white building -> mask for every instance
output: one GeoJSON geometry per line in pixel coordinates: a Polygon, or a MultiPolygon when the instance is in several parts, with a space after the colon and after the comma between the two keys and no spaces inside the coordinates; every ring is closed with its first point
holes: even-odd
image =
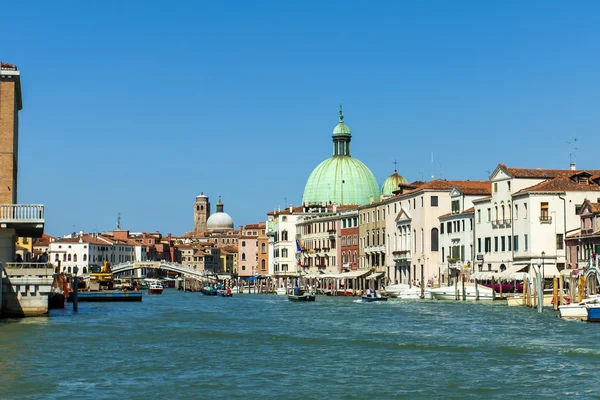
{"type": "Polygon", "coordinates": [[[388,276],[390,281],[405,283],[411,282],[415,279],[420,280],[422,274],[426,283],[435,284],[441,281],[442,269],[447,267],[446,248],[440,248],[440,224],[439,217],[452,212],[452,201],[458,200],[461,211],[470,205],[473,200],[489,193],[489,181],[457,181],[435,180],[415,186],[401,185],[399,193],[392,197],[384,200],[386,204],[386,229],[388,236],[386,252],[393,257],[387,257],[388,276]]]}
{"type": "Polygon", "coordinates": [[[527,269],[532,263],[536,264],[544,257],[545,275],[550,278],[564,268],[566,262],[564,242],[565,236],[579,228],[580,222],[578,210],[586,198],[595,201],[600,198],[600,171],[593,170],[589,171],[572,170],[551,170],[510,168],[500,163],[491,176],[492,192],[490,197],[474,202],[475,206],[476,271],[479,278],[488,278],[493,274],[507,276],[514,272],[527,269]]]}
{"type": "MultiPolygon", "coordinates": [[[[50,243],[48,261],[53,263],[56,268],[60,265],[60,272],[65,272],[69,273],[73,271],[73,267],[77,266],[80,274],[84,274],[101,269],[104,261],[108,261],[112,264],[116,264],[131,261],[143,261],[143,259],[136,259],[136,246],[120,240],[113,240],[93,234],[80,234],[79,236],[63,238],[53,238],[50,243]]],[[[142,252],[141,245],[138,252],[142,252]]]]}

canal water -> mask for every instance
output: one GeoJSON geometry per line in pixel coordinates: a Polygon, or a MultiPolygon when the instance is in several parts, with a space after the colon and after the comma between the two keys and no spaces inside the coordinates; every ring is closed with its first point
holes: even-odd
{"type": "Polygon", "coordinates": [[[136,399],[267,398],[307,399],[326,398],[489,399],[536,398],[579,399],[600,398],[600,324],[560,320],[550,309],[540,315],[534,310],[495,304],[429,301],[389,301],[385,303],[361,303],[354,298],[318,297],[315,303],[291,303],[284,296],[264,295],[236,295],[232,298],[209,297],[199,294],[167,290],[160,296],[144,295],[142,303],[80,303],[78,313],[69,309],[52,311],[50,317],[0,321],[0,399],[78,398],[99,399],[132,398],[136,399]]]}

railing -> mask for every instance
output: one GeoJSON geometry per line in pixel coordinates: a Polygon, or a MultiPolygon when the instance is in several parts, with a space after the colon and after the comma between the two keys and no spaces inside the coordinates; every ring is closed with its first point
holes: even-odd
{"type": "Polygon", "coordinates": [[[504,219],[504,224],[506,227],[510,227],[512,222],[511,219],[504,219]]]}
{"type": "Polygon", "coordinates": [[[548,224],[552,223],[552,216],[544,215],[542,216],[540,216],[539,221],[540,219],[540,223],[544,223],[548,224]]]}
{"type": "Polygon", "coordinates": [[[594,233],[594,229],[590,228],[588,229],[583,229],[582,228],[581,233],[585,235],[586,234],[590,234],[594,233]]]}
{"type": "Polygon", "coordinates": [[[0,222],[44,222],[44,206],[37,204],[0,204],[0,222]]]}
{"type": "Polygon", "coordinates": [[[410,251],[406,250],[408,251],[399,251],[393,252],[393,259],[396,263],[397,260],[398,262],[403,261],[407,261],[411,259],[411,255],[410,251]]]}
{"type": "Polygon", "coordinates": [[[50,263],[42,262],[7,262],[9,263],[4,263],[5,268],[17,269],[36,268],[53,268],[48,264],[50,263]]]}

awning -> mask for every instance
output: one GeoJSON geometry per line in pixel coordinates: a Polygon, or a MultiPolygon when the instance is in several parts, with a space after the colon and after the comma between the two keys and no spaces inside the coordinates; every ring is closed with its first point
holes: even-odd
{"type": "Polygon", "coordinates": [[[358,269],[360,270],[346,272],[339,274],[338,278],[343,279],[352,279],[360,277],[370,272],[370,270],[366,269],[358,269]]]}
{"type": "Polygon", "coordinates": [[[366,277],[367,280],[376,279],[383,275],[383,273],[374,273],[366,277]]]}
{"type": "Polygon", "coordinates": [[[552,278],[556,276],[559,276],[560,273],[557,268],[555,264],[545,264],[543,267],[544,277],[547,278],[552,278]]]}
{"type": "Polygon", "coordinates": [[[480,272],[477,272],[471,275],[471,279],[482,280],[491,280],[492,278],[493,277],[498,278],[500,274],[498,272],[492,271],[484,271],[480,272]]]}
{"type": "Polygon", "coordinates": [[[217,275],[217,278],[220,280],[231,279],[231,275],[227,274],[228,275],[219,275],[221,274],[217,275]]]}
{"type": "Polygon", "coordinates": [[[520,279],[521,275],[517,275],[515,274],[521,271],[527,267],[527,265],[512,265],[500,274],[500,279],[520,279]]]}
{"type": "Polygon", "coordinates": [[[574,277],[578,276],[578,275],[580,271],[579,269],[575,269],[571,268],[572,269],[562,269],[564,270],[560,271],[560,275],[565,276],[574,276],[574,277]]]}

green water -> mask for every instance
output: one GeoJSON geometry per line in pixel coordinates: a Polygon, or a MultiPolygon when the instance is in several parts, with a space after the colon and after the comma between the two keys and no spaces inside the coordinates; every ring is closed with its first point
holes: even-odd
{"type": "Polygon", "coordinates": [[[315,303],[289,303],[284,296],[242,295],[226,298],[167,290],[160,296],[145,296],[142,303],[81,303],[78,314],[70,309],[53,310],[50,317],[0,321],[0,399],[119,398],[148,399],[171,398],[275,398],[298,399],[328,398],[487,399],[539,398],[572,399],[600,398],[600,324],[561,320],[549,309],[541,315],[530,309],[494,304],[431,301],[425,302],[391,301],[384,303],[362,303],[352,298],[318,297],[315,303]]]}

